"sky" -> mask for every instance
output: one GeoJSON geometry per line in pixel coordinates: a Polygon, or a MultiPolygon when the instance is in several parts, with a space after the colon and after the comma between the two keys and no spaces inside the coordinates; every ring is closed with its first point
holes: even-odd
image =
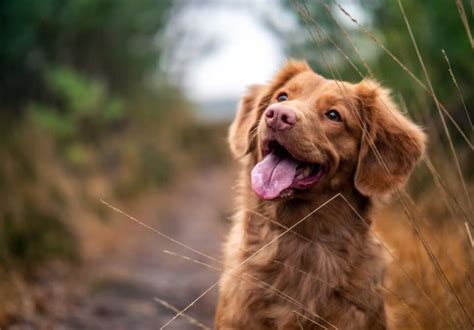
{"type": "MultiPolygon", "coordinates": [[[[168,47],[165,51],[163,66],[183,89],[192,102],[206,106],[216,101],[231,100],[237,101],[245,92],[249,85],[268,82],[274,74],[287,60],[284,46],[276,31],[293,32],[298,28],[296,12],[282,7],[281,2],[277,0],[184,0],[178,2],[172,15],[165,39],[168,47]]],[[[362,9],[349,0],[341,0],[345,7],[361,22],[365,21],[362,9]]],[[[340,16],[336,14],[345,25],[351,24],[346,17],[340,16]]]]}
{"type": "Polygon", "coordinates": [[[176,13],[171,28],[171,39],[184,33],[193,35],[192,39],[171,49],[168,60],[165,65],[170,68],[192,100],[199,102],[206,102],[224,99],[238,99],[251,84],[267,82],[286,60],[284,49],[280,40],[267,26],[265,20],[278,18],[278,28],[290,28],[297,23],[291,13],[285,13],[277,1],[272,0],[248,1],[243,0],[235,2],[222,0],[203,6],[188,6],[176,13]],[[197,54],[190,59],[189,54],[197,54]],[[184,71],[177,67],[186,67],[184,71]],[[206,42],[208,45],[210,49],[206,50],[206,42]]]}
{"type": "Polygon", "coordinates": [[[248,85],[267,81],[285,59],[281,43],[252,15],[244,10],[220,12],[212,24],[219,28],[223,37],[223,41],[216,50],[202,59],[190,73],[184,84],[192,97],[201,100],[206,100],[218,98],[232,98],[242,93],[248,85]]]}

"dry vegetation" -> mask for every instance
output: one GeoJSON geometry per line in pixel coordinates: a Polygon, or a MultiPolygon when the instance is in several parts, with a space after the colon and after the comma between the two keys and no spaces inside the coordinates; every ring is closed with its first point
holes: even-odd
{"type": "Polygon", "coordinates": [[[447,283],[430,259],[418,235],[414,230],[400,205],[394,205],[390,207],[382,207],[376,215],[376,230],[393,256],[389,258],[389,267],[386,274],[386,288],[385,293],[388,304],[389,317],[393,327],[397,329],[445,329],[449,327],[468,329],[470,324],[460,306],[465,309],[470,318],[474,313],[472,294],[474,289],[472,279],[474,273],[473,256],[473,251],[463,223],[457,219],[445,214],[426,216],[432,212],[431,206],[438,197],[425,195],[420,198],[418,203],[416,219],[420,225],[422,234],[426,239],[437,261],[460,300],[459,305],[452,293],[447,287],[447,283]]]}
{"type": "MultiPolygon", "coordinates": [[[[415,173],[407,190],[396,194],[391,201],[378,206],[374,230],[379,234],[389,254],[389,267],[386,274],[385,292],[389,308],[389,321],[395,329],[468,329],[473,327],[474,313],[474,249],[468,233],[474,233],[473,199],[474,187],[473,130],[469,105],[464,103],[463,97],[446,54],[447,66],[463,108],[462,116],[454,116],[436,95],[427,72],[430,68],[423,69],[423,79],[414,74],[406,64],[387,49],[379,39],[367,29],[360,25],[361,32],[371,39],[381,52],[399,66],[399,74],[416,86],[436,107],[437,114],[425,112],[410,113],[416,120],[424,125],[430,137],[429,153],[415,173]]],[[[102,249],[113,249],[117,238],[99,222],[105,218],[103,208],[99,207],[99,200],[105,196],[114,196],[119,200],[144,182],[130,182],[134,170],[147,172],[146,165],[133,163],[139,158],[135,152],[127,152],[122,145],[123,137],[111,136],[115,141],[108,142],[107,150],[96,149],[93,156],[99,158],[111,148],[121,151],[119,156],[125,159],[112,175],[103,169],[90,169],[98,175],[87,175],[87,185],[76,185],[86,176],[81,173],[72,178],[64,168],[49,167],[54,163],[50,143],[31,132],[22,135],[20,131],[13,139],[34,139],[36,150],[28,150],[18,157],[7,150],[2,155],[2,183],[19,188],[2,199],[4,209],[12,210],[14,216],[20,217],[25,210],[31,210],[27,201],[34,200],[34,205],[52,205],[58,209],[53,211],[66,219],[77,212],[76,223],[68,223],[78,237],[79,244],[84,244],[94,232],[99,240],[107,240],[100,248],[93,244],[81,246],[81,252],[86,258],[104,253],[102,249]],[[34,186],[21,183],[14,172],[34,162],[39,165],[34,172],[39,174],[34,186]],[[51,194],[41,194],[45,189],[53,190],[51,194]],[[116,179],[121,181],[112,185],[107,183],[116,179]],[[45,196],[58,199],[44,201],[45,196]],[[18,201],[25,201],[23,205],[17,205],[18,201]],[[79,191],[78,186],[88,191],[79,191]],[[36,154],[40,148],[41,156],[36,154]],[[77,220],[88,219],[82,223],[77,220]]],[[[160,150],[169,155],[175,147],[185,152],[174,155],[173,164],[195,161],[202,165],[222,158],[224,145],[223,130],[172,122],[162,133],[160,150]],[[171,146],[167,141],[180,141],[171,146]],[[181,129],[179,136],[175,131],[181,129]]],[[[11,322],[12,315],[37,309],[34,290],[21,273],[32,264],[29,260],[47,255],[47,250],[36,256],[34,246],[29,246],[21,265],[12,265],[14,258],[0,254],[0,260],[6,264],[5,271],[0,270],[0,290],[2,297],[0,308],[0,325],[11,322]]],[[[145,127],[156,119],[144,116],[130,128],[136,144],[143,145],[157,126],[145,127]],[[148,131],[147,135],[140,136],[140,131],[148,131]]],[[[294,1],[295,7],[307,27],[318,27],[312,38],[318,50],[317,36],[325,35],[325,31],[311,15],[303,1],[294,1]]],[[[202,289],[202,294],[196,300],[183,301],[179,309],[162,300],[160,302],[176,312],[175,317],[187,311],[214,287],[202,289]]],[[[75,259],[75,248],[68,246],[67,242],[59,242],[61,251],[71,260],[75,259]]],[[[330,58],[321,51],[327,69],[336,79],[340,77],[330,58]]],[[[456,1],[464,27],[470,32],[469,22],[461,1],[456,1]]],[[[30,228],[14,228],[22,240],[29,240],[30,228]]],[[[153,173],[142,180],[166,180],[161,173],[153,173]]],[[[410,23],[399,1],[402,14],[406,23],[407,33],[411,34],[410,23]]],[[[43,241],[41,248],[49,247],[54,254],[57,244],[43,241]]],[[[343,7],[337,4],[341,15],[348,16],[358,24],[343,7]]],[[[422,55],[417,50],[419,62],[409,64],[424,66],[422,55]]],[[[371,66],[362,60],[366,73],[372,75],[371,66]]],[[[336,40],[332,40],[338,52],[345,53],[336,40]]],[[[347,34],[348,40],[357,52],[357,44],[347,34]]],[[[212,260],[199,263],[216,268],[212,260]]],[[[411,35],[413,42],[406,47],[417,47],[415,36],[411,35]]],[[[143,151],[148,154],[157,153],[154,149],[143,151]]],[[[61,225],[54,230],[65,230],[61,225]]],[[[149,159],[150,165],[157,159],[149,159]]],[[[66,237],[72,234],[66,229],[66,237]]]]}

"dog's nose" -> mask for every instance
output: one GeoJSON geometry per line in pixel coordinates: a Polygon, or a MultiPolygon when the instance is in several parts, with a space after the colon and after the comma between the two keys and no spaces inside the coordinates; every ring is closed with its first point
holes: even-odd
{"type": "Polygon", "coordinates": [[[294,111],[290,109],[279,104],[274,104],[267,108],[265,112],[265,118],[267,126],[274,130],[278,130],[282,131],[291,128],[296,122],[296,115],[294,111]]]}

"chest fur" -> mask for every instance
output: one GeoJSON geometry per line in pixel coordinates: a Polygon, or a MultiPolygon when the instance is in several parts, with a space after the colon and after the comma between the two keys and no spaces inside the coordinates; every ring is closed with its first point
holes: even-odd
{"type": "MultiPolygon", "coordinates": [[[[382,277],[383,268],[377,253],[377,248],[370,236],[362,237],[347,234],[347,237],[322,234],[311,239],[295,231],[289,231],[263,219],[239,219],[235,224],[227,243],[227,269],[236,269],[229,272],[222,284],[228,294],[228,303],[232,302],[232,311],[237,311],[233,318],[241,321],[242,309],[248,310],[247,317],[252,317],[248,324],[263,324],[269,320],[273,324],[295,324],[295,309],[309,316],[316,314],[329,318],[338,316],[350,310],[360,312],[366,308],[367,301],[373,301],[380,305],[381,298],[377,289],[382,277]]],[[[378,306],[371,306],[369,310],[374,310],[378,306]]]]}

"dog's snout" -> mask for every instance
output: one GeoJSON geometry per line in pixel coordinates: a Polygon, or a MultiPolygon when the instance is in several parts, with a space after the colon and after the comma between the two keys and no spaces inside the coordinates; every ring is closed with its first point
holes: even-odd
{"type": "Polygon", "coordinates": [[[292,127],[296,122],[296,115],[294,111],[288,108],[278,104],[274,104],[267,108],[265,112],[265,118],[267,126],[275,130],[280,130],[280,131],[288,129],[292,127]]]}

